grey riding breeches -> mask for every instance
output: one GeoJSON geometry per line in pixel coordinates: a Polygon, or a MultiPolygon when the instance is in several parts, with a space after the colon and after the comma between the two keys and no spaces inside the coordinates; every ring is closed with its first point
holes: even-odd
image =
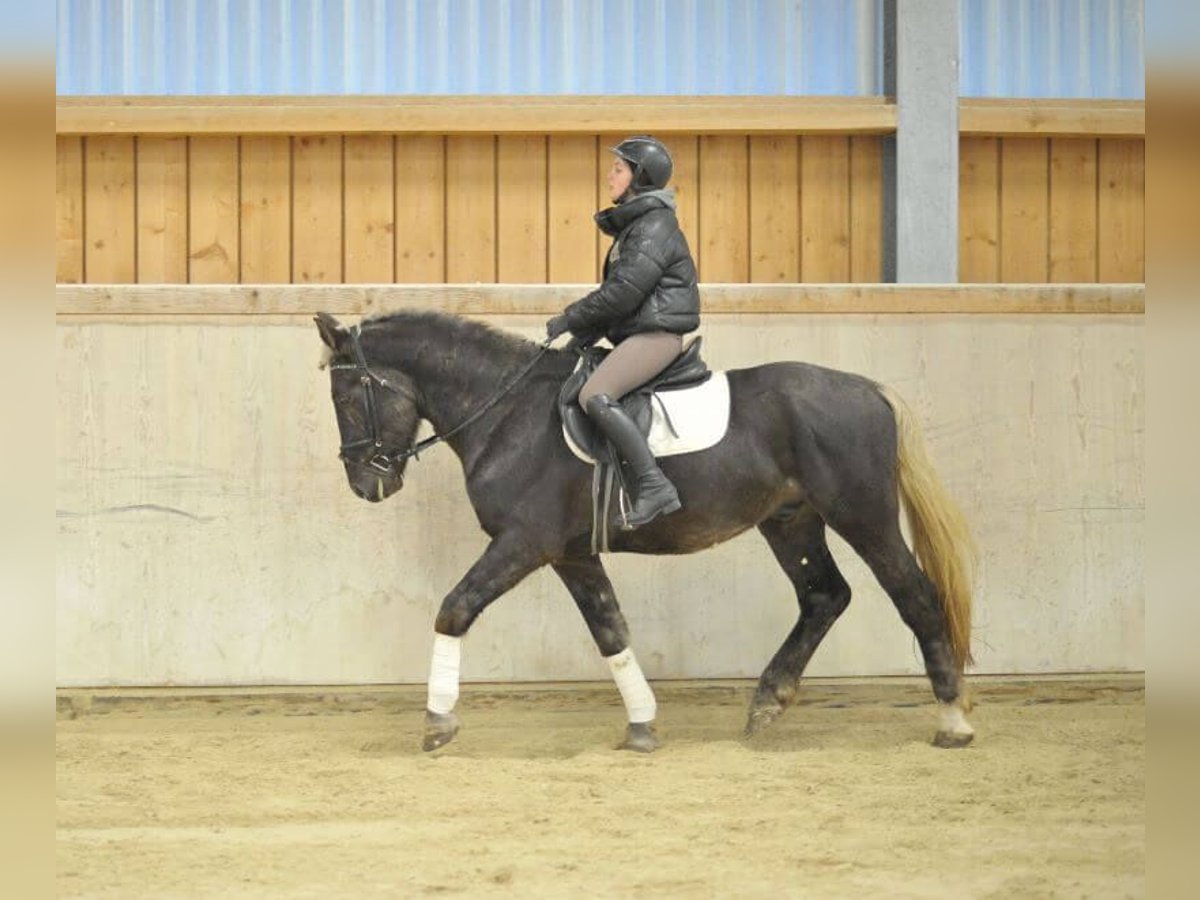
{"type": "Polygon", "coordinates": [[[617,345],[597,368],[580,391],[578,401],[580,406],[586,410],[587,403],[592,397],[602,394],[616,400],[650,380],[668,367],[681,354],[683,339],[681,335],[667,332],[647,332],[632,335],[617,345]]]}

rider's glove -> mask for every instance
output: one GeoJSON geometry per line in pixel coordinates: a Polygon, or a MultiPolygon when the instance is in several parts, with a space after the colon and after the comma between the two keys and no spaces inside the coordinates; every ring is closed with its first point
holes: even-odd
{"type": "Polygon", "coordinates": [[[567,318],[565,315],[559,315],[550,319],[546,325],[546,331],[548,340],[552,341],[568,331],[569,329],[567,318]]]}

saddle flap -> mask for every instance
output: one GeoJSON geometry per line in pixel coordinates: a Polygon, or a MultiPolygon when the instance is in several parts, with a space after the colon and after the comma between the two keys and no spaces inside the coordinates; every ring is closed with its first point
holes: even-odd
{"type": "MultiPolygon", "coordinates": [[[[564,428],[576,445],[593,459],[608,460],[611,456],[607,443],[594,424],[577,402],[580,391],[590,373],[580,369],[571,375],[560,392],[559,401],[559,411],[564,428]]],[[[653,412],[651,404],[652,394],[635,392],[622,399],[621,404],[633,420],[643,436],[649,436],[653,421],[653,412]]]]}
{"type": "MultiPolygon", "coordinates": [[[[701,358],[702,338],[696,337],[664,371],[626,395],[620,402],[644,436],[650,434],[653,421],[652,397],[656,391],[675,390],[700,385],[709,379],[712,373],[701,358]]],[[[579,394],[587,380],[612,350],[606,348],[590,347],[580,351],[580,360],[575,370],[565,381],[558,397],[559,412],[566,431],[577,446],[593,459],[609,459],[607,443],[578,404],[579,394]]]]}
{"type": "Polygon", "coordinates": [[[604,441],[600,439],[597,430],[578,403],[578,398],[583,386],[607,353],[603,348],[588,348],[580,352],[580,359],[575,369],[562,386],[558,400],[559,413],[566,432],[571,435],[576,444],[591,456],[597,458],[596,454],[606,450],[604,441]]]}

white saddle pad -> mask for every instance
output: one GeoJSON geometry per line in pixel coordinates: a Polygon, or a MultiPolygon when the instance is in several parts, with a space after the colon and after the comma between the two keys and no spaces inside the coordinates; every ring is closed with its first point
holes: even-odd
{"type": "MultiPolygon", "coordinates": [[[[656,393],[651,403],[652,415],[649,444],[655,458],[695,452],[709,448],[718,443],[726,433],[729,421],[730,399],[728,380],[725,371],[717,371],[703,384],[693,387],[656,393]],[[677,433],[672,433],[671,424],[677,433]]],[[[564,427],[563,433],[566,443],[578,458],[590,463],[596,462],[574,443],[564,427]]]]}

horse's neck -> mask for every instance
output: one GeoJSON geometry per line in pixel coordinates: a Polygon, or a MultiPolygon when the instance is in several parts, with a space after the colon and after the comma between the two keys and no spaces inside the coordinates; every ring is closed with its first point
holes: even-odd
{"type": "MultiPolygon", "coordinates": [[[[431,329],[419,333],[415,331],[385,337],[390,363],[413,378],[422,400],[421,416],[429,420],[437,434],[445,434],[462,423],[506,387],[532,357],[532,347],[529,353],[485,343],[469,332],[452,334],[431,329]]],[[[475,429],[469,429],[449,440],[450,446],[465,460],[471,449],[475,429]]]]}

